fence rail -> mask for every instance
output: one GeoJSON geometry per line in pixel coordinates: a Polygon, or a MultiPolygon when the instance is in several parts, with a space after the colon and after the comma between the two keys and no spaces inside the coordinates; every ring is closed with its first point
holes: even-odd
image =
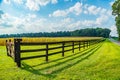
{"type": "Polygon", "coordinates": [[[44,57],[46,58],[46,62],[48,62],[49,58],[49,56],[57,54],[60,54],[61,53],[64,58],[65,52],[72,51],[74,54],[75,49],[79,49],[80,52],[81,48],[86,48],[87,46],[87,48],[91,45],[97,44],[98,43],[104,41],[104,39],[87,40],[77,41],[69,41],[53,42],[38,42],[40,43],[36,42],[38,43],[34,42],[30,43],[31,42],[27,43],[29,42],[22,42],[22,39],[14,39],[14,43],[11,43],[11,40],[9,40],[9,43],[7,39],[6,42],[7,55],[13,57],[15,62],[16,62],[18,67],[21,67],[21,60],[31,59],[36,58],[44,57]],[[44,45],[45,47],[46,48],[39,49],[25,50],[21,50],[21,46],[34,46],[36,45],[40,45],[40,46],[44,45]],[[26,57],[21,57],[21,54],[27,53],[29,54],[31,52],[42,52],[40,51],[45,51],[45,54],[43,55],[32,56],[26,57]],[[49,52],[50,50],[54,50],[57,49],[61,49],[61,51],[50,53],[49,52]],[[58,45],[58,44],[61,46],[55,46],[51,48],[51,47],[48,46],[53,45],[58,45]],[[67,48],[70,47],[72,48],[65,50],[65,48],[67,48]],[[15,47],[12,47],[13,46],[15,47]],[[78,47],[75,47],[76,46],[78,47]]]}

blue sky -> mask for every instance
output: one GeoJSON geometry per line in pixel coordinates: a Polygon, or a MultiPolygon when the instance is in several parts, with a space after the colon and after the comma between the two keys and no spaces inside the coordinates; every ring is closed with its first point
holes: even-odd
{"type": "Polygon", "coordinates": [[[114,16],[111,15],[112,9],[111,11],[111,6],[114,1],[115,0],[0,0],[0,34],[10,34],[17,33],[42,32],[47,32],[66,31],[71,31],[79,29],[90,28],[94,28],[98,27],[107,28],[111,29],[111,35],[117,36],[116,28],[115,25],[114,16]]]}

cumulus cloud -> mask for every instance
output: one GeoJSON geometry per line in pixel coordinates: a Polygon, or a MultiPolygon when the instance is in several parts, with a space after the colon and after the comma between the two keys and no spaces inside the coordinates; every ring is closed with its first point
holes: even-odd
{"type": "Polygon", "coordinates": [[[72,2],[74,0],[63,0],[66,2],[71,1],[72,2]]]}
{"type": "Polygon", "coordinates": [[[87,4],[83,5],[83,13],[89,15],[96,15],[94,16],[99,15],[103,15],[104,14],[111,15],[111,10],[108,10],[104,8],[95,6],[96,5],[90,5],[87,4]]]}
{"type": "Polygon", "coordinates": [[[118,36],[117,31],[117,29],[115,25],[112,25],[110,28],[111,32],[110,35],[114,36],[118,36]]]}
{"type": "MultiPolygon", "coordinates": [[[[61,31],[70,31],[78,29],[86,28],[97,27],[106,27],[106,23],[107,25],[109,21],[110,18],[111,20],[111,10],[107,10],[103,8],[92,5],[84,4],[86,5],[84,5],[79,2],[77,2],[72,6],[64,10],[59,10],[59,9],[55,11],[51,14],[48,15],[52,18],[41,18],[38,16],[34,14],[28,14],[17,17],[14,16],[9,14],[10,13],[5,13],[1,15],[0,22],[0,33],[9,33],[7,34],[14,33],[22,33],[27,32],[25,33],[32,32],[44,32],[61,31]],[[76,16],[81,15],[79,14],[83,13],[87,15],[87,16],[91,16],[91,14],[94,18],[95,19],[85,20],[87,19],[79,20],[75,20],[77,19],[70,17],[72,16],[68,14],[74,14],[74,16],[76,16]],[[54,17],[55,20],[50,20],[54,17]],[[56,18],[59,17],[61,18],[56,18]]],[[[31,10],[39,10],[41,6],[45,6],[50,3],[55,4],[57,3],[57,0],[27,0],[27,3],[25,3],[28,9],[29,8],[31,10]]],[[[111,27],[111,31],[113,29],[112,33],[113,35],[116,30],[115,27],[111,27]]],[[[16,1],[17,3],[22,4],[22,0],[18,0],[18,2],[16,1]]]]}
{"type": "Polygon", "coordinates": [[[31,10],[36,11],[40,10],[41,5],[42,6],[45,6],[50,3],[53,4],[55,4],[59,1],[55,0],[27,0],[26,5],[26,7],[30,9],[31,10]]]}
{"type": "Polygon", "coordinates": [[[10,4],[12,2],[9,0],[4,0],[2,1],[6,4],[10,4]]]}
{"type": "Polygon", "coordinates": [[[49,17],[53,16],[54,17],[60,17],[61,16],[62,17],[67,16],[68,12],[64,10],[55,10],[57,11],[53,12],[53,14],[49,14],[49,17]]]}
{"type": "Polygon", "coordinates": [[[82,3],[78,2],[75,4],[75,5],[69,8],[68,12],[75,13],[73,14],[79,15],[82,11],[82,3]]]}
{"type": "Polygon", "coordinates": [[[100,6],[98,9],[96,6],[92,5],[93,6],[89,6],[88,9],[89,14],[94,14],[95,15],[99,13],[101,9],[100,6]]]}
{"type": "Polygon", "coordinates": [[[53,14],[49,14],[49,17],[65,17],[69,15],[70,14],[80,15],[81,13],[89,15],[95,15],[95,16],[99,15],[99,16],[104,14],[111,15],[111,11],[104,8],[98,7],[94,5],[90,5],[86,4],[83,5],[82,3],[78,2],[76,4],[72,6],[67,9],[63,10],[57,10],[52,13],[53,14]]]}
{"type": "Polygon", "coordinates": [[[96,19],[96,23],[100,25],[102,25],[104,22],[105,24],[108,19],[108,16],[106,15],[102,15],[96,19]]]}
{"type": "Polygon", "coordinates": [[[58,1],[56,0],[52,0],[51,3],[54,4],[58,3],[58,1]]]}
{"type": "Polygon", "coordinates": [[[31,10],[36,11],[37,9],[37,12],[40,8],[39,5],[36,1],[32,0],[27,0],[26,6],[31,10]]]}
{"type": "Polygon", "coordinates": [[[24,4],[26,8],[27,8],[32,11],[39,11],[40,9],[40,7],[45,6],[51,3],[51,4],[55,4],[58,3],[58,0],[12,0],[14,1],[10,0],[4,0],[2,1],[6,4],[12,4],[10,3],[14,2],[18,4],[24,4]]]}
{"type": "Polygon", "coordinates": [[[53,27],[52,29],[51,26],[48,25],[51,23],[45,23],[50,21],[46,20],[48,19],[42,18],[36,18],[38,17],[34,14],[28,14],[25,16],[16,17],[11,15],[7,13],[5,13],[0,20],[0,34],[4,34],[8,33],[6,34],[17,33],[22,33],[27,32],[25,33],[32,32],[46,32],[53,31],[53,27]]]}
{"type": "Polygon", "coordinates": [[[57,10],[55,11],[51,14],[49,14],[50,18],[51,16],[54,17],[64,17],[71,13],[75,14],[76,15],[80,15],[80,14],[82,11],[82,4],[79,2],[78,1],[75,5],[65,10],[57,10]]]}
{"type": "Polygon", "coordinates": [[[7,13],[6,13],[3,15],[2,16],[0,20],[0,31],[1,35],[3,33],[9,33],[7,34],[14,33],[22,33],[27,32],[25,33],[30,32],[45,32],[60,31],[70,31],[78,29],[94,27],[99,27],[103,26],[104,28],[104,24],[108,24],[107,23],[109,19],[110,18],[106,15],[102,15],[98,17],[94,20],[78,20],[76,21],[75,19],[68,17],[67,17],[60,19],[56,19],[55,21],[51,21],[46,18],[38,18],[37,15],[33,14],[28,14],[25,16],[16,17],[11,15],[7,13]],[[4,25],[5,24],[7,25],[4,25]]]}
{"type": "Polygon", "coordinates": [[[23,4],[23,0],[15,0],[13,1],[19,4],[23,4]]]}

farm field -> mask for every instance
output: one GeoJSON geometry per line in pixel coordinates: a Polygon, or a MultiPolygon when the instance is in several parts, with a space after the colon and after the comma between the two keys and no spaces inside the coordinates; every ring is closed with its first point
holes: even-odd
{"type": "MultiPolygon", "coordinates": [[[[52,41],[56,42],[63,41],[78,40],[86,40],[99,39],[103,37],[46,37],[36,38],[38,37],[32,38],[34,37],[31,38],[27,37],[23,37],[22,40],[22,42],[54,42],[52,41]]],[[[2,45],[2,46],[6,44],[6,42],[4,41],[11,39],[13,41],[14,38],[0,38],[0,45],[2,45]]]]}
{"type": "MultiPolygon", "coordinates": [[[[61,54],[54,55],[49,57],[49,62],[45,62],[45,58],[41,58],[24,60],[22,62],[22,67],[20,68],[17,67],[12,58],[6,56],[6,51],[5,46],[0,46],[0,80],[119,80],[120,78],[120,46],[117,45],[108,40],[107,40],[102,43],[101,43],[94,45],[87,49],[86,47],[86,50],[82,49],[81,49],[80,53],[77,49],[73,55],[72,51],[68,52],[66,52],[64,57],[61,57],[61,54]]],[[[38,47],[37,45],[36,48],[38,47]]]]}

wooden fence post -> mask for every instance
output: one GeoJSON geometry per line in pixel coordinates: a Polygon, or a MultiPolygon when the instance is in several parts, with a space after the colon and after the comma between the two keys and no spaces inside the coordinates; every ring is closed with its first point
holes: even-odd
{"type": "Polygon", "coordinates": [[[15,50],[14,54],[15,58],[15,62],[16,62],[18,67],[21,67],[21,63],[20,54],[20,41],[23,39],[14,39],[14,50],[15,48],[14,52],[15,50]]]}
{"type": "Polygon", "coordinates": [[[81,47],[81,42],[79,40],[79,52],[81,47]]]}
{"type": "Polygon", "coordinates": [[[87,42],[87,49],[88,47],[88,40],[87,42]]]}
{"type": "Polygon", "coordinates": [[[14,60],[16,63],[17,59],[16,61],[17,57],[16,58],[17,51],[17,41],[18,40],[14,39],[14,60]]]}
{"type": "Polygon", "coordinates": [[[6,46],[7,56],[9,56],[8,49],[8,40],[6,40],[6,46]]]}
{"type": "Polygon", "coordinates": [[[46,62],[48,62],[48,42],[46,45],[46,62]]]}
{"type": "Polygon", "coordinates": [[[84,45],[84,50],[85,48],[85,43],[86,45],[85,41],[83,41],[84,45]]]}
{"type": "Polygon", "coordinates": [[[72,51],[74,54],[74,40],[72,43],[72,51]]]}
{"type": "Polygon", "coordinates": [[[88,41],[88,47],[90,47],[90,41],[88,41]]]}
{"type": "Polygon", "coordinates": [[[89,40],[88,45],[90,48],[90,42],[89,40]]]}
{"type": "Polygon", "coordinates": [[[65,42],[63,42],[62,45],[62,55],[64,58],[64,48],[65,42]]]}

